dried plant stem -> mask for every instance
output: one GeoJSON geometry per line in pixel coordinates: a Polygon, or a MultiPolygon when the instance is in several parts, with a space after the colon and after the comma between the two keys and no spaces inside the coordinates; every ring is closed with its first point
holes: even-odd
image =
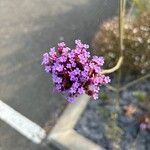
{"type": "Polygon", "coordinates": [[[106,85],[107,88],[112,91],[116,92],[118,90],[116,88],[108,84],[109,85],[106,85]]]}
{"type": "Polygon", "coordinates": [[[125,6],[125,0],[119,0],[119,43],[120,53],[120,57],[123,57],[124,45],[123,46],[124,33],[124,29],[123,24],[124,26],[124,20],[125,6]]]}
{"type": "Polygon", "coordinates": [[[105,69],[101,71],[101,74],[108,74],[114,72],[120,68],[123,62],[123,55],[124,47],[123,43],[124,35],[123,30],[124,32],[123,27],[124,21],[125,7],[125,2],[127,1],[123,0],[119,0],[119,42],[120,56],[116,65],[117,66],[112,67],[114,68],[109,69],[105,69]]]}
{"type": "MultiPolygon", "coordinates": [[[[119,0],[119,44],[120,54],[120,58],[122,58],[122,61],[119,67],[118,68],[118,73],[117,77],[118,81],[117,86],[117,92],[116,90],[117,95],[116,99],[114,101],[114,109],[115,109],[113,121],[114,121],[114,125],[118,126],[117,125],[118,112],[120,109],[120,90],[119,92],[120,87],[121,73],[121,68],[120,68],[122,63],[123,63],[124,46],[123,44],[124,34],[123,30],[124,32],[124,21],[125,5],[125,0],[119,0]]],[[[114,130],[114,133],[117,137],[117,141],[113,144],[118,145],[119,145],[120,141],[120,133],[117,129],[115,132],[114,130]]],[[[117,147],[112,147],[116,150],[116,149],[119,150],[120,150],[119,146],[117,147]]]]}
{"type": "Polygon", "coordinates": [[[106,85],[107,88],[112,91],[117,92],[117,90],[121,91],[120,92],[127,89],[128,88],[136,84],[141,82],[146,79],[150,78],[150,73],[148,73],[148,74],[141,77],[130,82],[123,86],[118,89],[112,86],[108,84],[109,85],[106,85]]]}
{"type": "Polygon", "coordinates": [[[103,70],[99,73],[104,74],[108,74],[116,71],[117,69],[118,71],[118,83],[117,88],[114,88],[110,86],[107,86],[112,90],[116,92],[117,92],[117,98],[115,102],[115,106],[117,111],[119,108],[120,91],[119,88],[120,90],[120,84],[121,74],[121,70],[120,68],[123,62],[124,55],[123,57],[124,49],[123,41],[124,37],[124,26],[123,28],[124,23],[125,7],[125,2],[127,1],[123,0],[119,0],[119,42],[120,56],[118,61],[116,65],[115,67],[114,65],[114,67],[110,69],[103,70]]]}
{"type": "MultiPolygon", "coordinates": [[[[124,23],[124,19],[125,7],[125,0],[119,0],[119,43],[120,53],[120,57],[122,57],[123,59],[124,47],[123,43],[124,35],[124,25],[123,27],[124,23]]],[[[119,66],[118,70],[119,68],[118,73],[118,77],[117,92],[117,97],[115,103],[116,111],[120,110],[119,109],[120,92],[119,90],[120,88],[121,72],[121,68],[119,66]]]]}
{"type": "Polygon", "coordinates": [[[122,91],[140,82],[148,78],[150,78],[150,73],[137,79],[128,83],[124,86],[119,89],[119,91],[122,91]]]}
{"type": "Polygon", "coordinates": [[[108,74],[114,72],[119,69],[123,62],[123,56],[120,56],[120,57],[116,65],[117,66],[112,67],[114,68],[109,69],[105,69],[101,71],[101,74],[108,74]]]}

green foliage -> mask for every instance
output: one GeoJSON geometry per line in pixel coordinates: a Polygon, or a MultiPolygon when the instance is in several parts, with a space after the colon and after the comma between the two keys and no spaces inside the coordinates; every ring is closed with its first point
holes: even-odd
{"type": "MultiPolygon", "coordinates": [[[[130,73],[138,74],[136,75],[144,74],[150,71],[150,19],[150,13],[146,12],[144,12],[136,18],[131,20],[132,19],[127,18],[124,27],[124,47],[125,51],[124,56],[124,62],[122,68],[123,74],[126,75],[130,73]]],[[[118,22],[118,18],[114,18],[114,19],[108,21],[103,24],[97,32],[93,41],[93,46],[94,50],[93,52],[97,55],[101,55],[105,57],[106,66],[104,67],[109,68],[111,68],[115,66],[118,60],[119,56],[119,43],[118,22]]]]}
{"type": "Polygon", "coordinates": [[[108,125],[108,127],[106,131],[107,132],[107,136],[110,140],[115,141],[117,141],[119,143],[121,139],[122,133],[122,129],[118,127],[118,125],[112,121],[110,121],[108,125]]]}
{"type": "Polygon", "coordinates": [[[101,92],[100,95],[100,100],[105,101],[107,101],[109,98],[107,93],[105,92],[101,92]]]}
{"type": "Polygon", "coordinates": [[[135,91],[131,94],[139,100],[139,101],[143,101],[146,100],[147,95],[145,91],[135,91]]]}
{"type": "Polygon", "coordinates": [[[100,106],[97,105],[96,110],[97,114],[99,114],[103,120],[104,119],[106,121],[108,121],[109,117],[110,119],[111,114],[109,110],[104,107],[100,106]]]}
{"type": "Polygon", "coordinates": [[[150,0],[133,0],[133,2],[138,10],[139,11],[141,12],[146,11],[150,11],[150,0]]]}
{"type": "Polygon", "coordinates": [[[118,128],[117,121],[117,114],[115,113],[111,113],[111,117],[108,122],[107,125],[106,131],[107,133],[107,137],[111,140],[113,141],[111,142],[115,142],[119,143],[121,140],[122,134],[123,132],[121,128],[119,126],[118,128]]]}
{"type": "Polygon", "coordinates": [[[107,138],[111,140],[112,142],[116,142],[119,143],[122,135],[122,130],[119,126],[118,128],[117,121],[117,114],[116,112],[112,112],[112,110],[110,110],[104,106],[97,106],[96,109],[96,111],[104,121],[105,122],[105,126],[107,138]]]}

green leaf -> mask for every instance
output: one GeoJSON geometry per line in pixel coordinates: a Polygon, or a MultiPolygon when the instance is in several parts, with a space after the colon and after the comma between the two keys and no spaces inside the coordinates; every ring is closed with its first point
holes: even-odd
{"type": "Polygon", "coordinates": [[[97,114],[100,115],[106,122],[110,117],[110,111],[104,107],[100,106],[97,106],[96,109],[97,114]]]}
{"type": "Polygon", "coordinates": [[[149,11],[150,5],[150,1],[148,0],[133,0],[133,2],[137,8],[141,11],[149,11]]]}
{"type": "Polygon", "coordinates": [[[105,101],[109,99],[108,95],[104,92],[101,92],[100,95],[100,100],[105,101]]]}
{"type": "Polygon", "coordinates": [[[145,91],[135,91],[131,94],[140,101],[142,101],[146,100],[147,95],[145,91]]]}

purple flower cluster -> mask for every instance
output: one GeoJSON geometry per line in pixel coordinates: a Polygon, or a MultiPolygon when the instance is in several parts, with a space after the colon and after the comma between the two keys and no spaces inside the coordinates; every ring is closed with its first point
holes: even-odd
{"type": "Polygon", "coordinates": [[[140,125],[140,129],[143,130],[147,129],[148,127],[149,126],[145,123],[141,123],[140,125]]]}
{"type": "Polygon", "coordinates": [[[50,51],[44,54],[43,55],[42,65],[44,65],[45,69],[46,72],[52,74],[52,79],[54,83],[56,92],[61,92],[65,95],[66,99],[70,102],[74,102],[77,96],[85,93],[86,94],[93,97],[95,99],[97,99],[101,84],[102,85],[104,85],[110,82],[110,78],[107,76],[101,74],[101,67],[102,67],[104,63],[104,59],[103,57],[93,56],[91,59],[90,52],[87,51],[88,47],[89,49],[89,45],[84,44],[79,40],[75,40],[76,45],[74,49],[67,48],[64,42],[58,44],[58,46],[57,50],[54,48],[50,48],[50,51]]]}

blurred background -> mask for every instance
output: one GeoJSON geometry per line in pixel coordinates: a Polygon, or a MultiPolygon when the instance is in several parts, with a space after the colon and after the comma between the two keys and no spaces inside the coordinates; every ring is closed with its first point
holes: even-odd
{"type": "MultiPolygon", "coordinates": [[[[51,129],[66,106],[66,102],[62,96],[53,92],[53,86],[49,76],[43,70],[41,63],[42,54],[51,47],[55,46],[60,41],[65,41],[68,46],[74,46],[74,39],[80,39],[85,43],[90,44],[90,50],[92,54],[103,55],[106,59],[106,63],[105,67],[109,68],[115,65],[119,55],[118,40],[118,26],[117,22],[118,8],[118,0],[33,0],[0,0],[0,99],[28,118],[35,122],[44,128],[48,125],[50,129],[51,129]]],[[[123,76],[120,81],[125,85],[128,82],[148,74],[150,70],[150,23],[149,0],[128,0],[126,3],[126,12],[125,37],[124,41],[125,47],[125,61],[122,68],[123,76]]],[[[47,149],[34,144],[18,133],[4,122],[0,120],[0,150],[23,150],[27,149],[32,150],[42,150],[47,149]]],[[[149,80],[146,80],[146,84],[143,83],[142,86],[138,86],[130,93],[130,101],[122,105],[124,106],[132,104],[132,98],[136,99],[135,105],[140,102],[145,109],[144,113],[148,113],[149,94],[149,80]]],[[[77,126],[77,131],[90,138],[95,142],[100,144],[107,149],[107,140],[102,142],[99,138],[95,141],[95,137],[97,131],[89,132],[92,127],[87,127],[88,118],[83,118],[84,121],[81,120],[77,126]],[[93,138],[88,136],[93,134],[93,138]],[[82,129],[86,129],[87,133],[82,129]]],[[[101,104],[93,103],[87,107],[93,110],[97,106],[101,107],[101,104]]],[[[116,74],[112,75],[113,85],[116,85],[116,74]]],[[[105,90],[101,99],[107,99],[108,96],[105,90]]],[[[97,125],[93,127],[100,126],[101,120],[97,120],[97,125]]],[[[129,99],[129,96],[125,93],[126,99],[129,99]]],[[[95,111],[98,112],[95,116],[99,117],[99,111],[95,111]]],[[[91,120],[91,122],[96,122],[96,120],[91,120]]],[[[96,108],[97,110],[101,110],[100,108],[96,108]]],[[[105,125],[107,123],[103,120],[105,125]]]]}

